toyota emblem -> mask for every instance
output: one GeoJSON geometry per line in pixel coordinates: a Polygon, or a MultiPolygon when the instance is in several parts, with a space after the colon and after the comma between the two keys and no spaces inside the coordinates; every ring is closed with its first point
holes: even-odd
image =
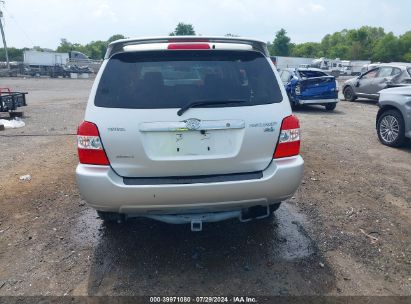
{"type": "Polygon", "coordinates": [[[190,130],[198,130],[200,127],[200,123],[202,122],[198,119],[192,118],[185,120],[186,126],[186,128],[190,130]]]}

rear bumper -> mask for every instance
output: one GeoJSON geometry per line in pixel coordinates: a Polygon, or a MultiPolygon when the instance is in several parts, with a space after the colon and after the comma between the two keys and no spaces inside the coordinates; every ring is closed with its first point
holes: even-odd
{"type": "Polygon", "coordinates": [[[340,100],[332,98],[334,99],[321,99],[303,100],[298,100],[298,104],[302,105],[307,104],[318,105],[332,103],[336,103],[340,100]]]}
{"type": "Polygon", "coordinates": [[[265,205],[280,202],[291,197],[299,186],[303,176],[304,162],[300,155],[293,157],[275,160],[263,172],[263,177],[259,179],[224,182],[185,184],[139,185],[125,185],[122,177],[118,176],[110,167],[79,164],[76,170],[77,183],[81,194],[88,204],[97,210],[104,211],[118,212],[130,215],[148,216],[162,214],[179,214],[230,211],[239,210],[243,208],[259,205],[265,205]]]}

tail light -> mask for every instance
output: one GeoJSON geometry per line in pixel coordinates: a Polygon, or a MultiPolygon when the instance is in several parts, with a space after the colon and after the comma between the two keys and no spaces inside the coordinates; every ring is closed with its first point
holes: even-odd
{"type": "Polygon", "coordinates": [[[337,80],[335,80],[335,86],[336,84],[335,89],[335,91],[338,92],[339,90],[339,86],[337,80]]]}
{"type": "Polygon", "coordinates": [[[278,143],[273,158],[279,158],[288,157],[298,155],[300,151],[300,127],[298,118],[294,114],[283,119],[278,143]]]}
{"type": "Polygon", "coordinates": [[[300,85],[297,85],[295,88],[295,93],[296,95],[300,95],[301,93],[301,89],[300,85]]]}
{"type": "Polygon", "coordinates": [[[95,124],[90,122],[85,121],[80,124],[78,128],[77,134],[78,154],[80,163],[84,164],[101,165],[108,165],[110,164],[105,152],[100,138],[98,129],[95,124]]]}

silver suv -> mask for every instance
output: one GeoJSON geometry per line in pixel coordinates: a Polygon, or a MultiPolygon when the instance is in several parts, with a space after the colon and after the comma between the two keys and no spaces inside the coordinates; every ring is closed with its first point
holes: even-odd
{"type": "Polygon", "coordinates": [[[120,221],[129,217],[146,217],[170,223],[191,223],[192,230],[201,230],[203,222],[212,222],[236,217],[243,221],[267,217],[286,199],[290,198],[299,186],[303,175],[303,160],[299,154],[300,144],[299,120],[292,114],[287,96],[276,70],[269,58],[265,43],[255,40],[236,38],[186,37],[117,40],[110,44],[104,61],[91,90],[84,121],[78,128],[78,142],[79,164],[76,171],[78,185],[83,198],[97,210],[102,219],[120,221]]]}
{"type": "Polygon", "coordinates": [[[380,109],[377,114],[376,125],[378,137],[381,143],[388,146],[397,147],[401,146],[405,143],[406,139],[411,139],[411,86],[405,86],[403,87],[387,89],[380,91],[379,104],[380,109]]]}

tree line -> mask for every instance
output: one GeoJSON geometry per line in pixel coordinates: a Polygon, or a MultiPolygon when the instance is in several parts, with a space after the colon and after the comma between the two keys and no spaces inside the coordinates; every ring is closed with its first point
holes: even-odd
{"type": "Polygon", "coordinates": [[[271,55],[315,58],[324,57],[333,59],[338,58],[346,60],[371,60],[374,62],[383,62],[402,61],[411,62],[411,31],[408,31],[402,35],[396,36],[391,32],[387,33],[380,27],[364,26],[358,29],[347,29],[324,36],[320,42],[309,42],[298,44],[292,43],[285,29],[280,29],[276,34],[275,38],[272,43],[268,43],[268,47],[271,55]]]}
{"type": "MultiPolygon", "coordinates": [[[[386,33],[384,29],[380,27],[364,26],[358,29],[345,29],[341,31],[325,35],[320,42],[308,42],[297,44],[292,42],[285,29],[280,29],[276,34],[273,41],[267,43],[270,54],[274,56],[285,56],[317,58],[322,57],[333,58],[338,58],[346,60],[371,60],[374,62],[380,62],[403,61],[411,62],[411,31],[408,31],[402,35],[396,36],[392,32],[386,33]]],[[[92,59],[102,59],[107,49],[109,43],[115,40],[125,38],[121,33],[111,36],[107,41],[97,40],[84,45],[77,43],[73,43],[63,38],[55,51],[59,52],[80,51],[92,59]]],[[[169,36],[184,35],[196,35],[193,25],[180,22],[169,36]]],[[[8,48],[9,57],[11,61],[23,61],[23,51],[29,48],[20,48],[8,48]]],[[[5,60],[4,49],[0,48],[0,62],[5,60]]],[[[228,37],[235,37],[239,35],[227,34],[228,37]]],[[[46,50],[39,47],[34,47],[34,49],[41,50],[46,50]]]]}
{"type": "MultiPolygon", "coordinates": [[[[98,60],[103,59],[106,52],[108,46],[111,42],[116,40],[125,38],[122,34],[118,34],[111,36],[108,40],[104,41],[100,40],[94,41],[84,45],[77,43],[73,43],[64,38],[62,38],[59,45],[56,50],[42,48],[38,46],[31,48],[38,51],[54,51],[58,52],[65,53],[72,51],[78,51],[83,53],[92,59],[98,60]]],[[[8,47],[8,54],[10,61],[23,61],[23,53],[25,50],[29,50],[29,48],[20,48],[8,47]]],[[[0,61],[5,61],[5,55],[4,48],[0,48],[0,61]]]]}

